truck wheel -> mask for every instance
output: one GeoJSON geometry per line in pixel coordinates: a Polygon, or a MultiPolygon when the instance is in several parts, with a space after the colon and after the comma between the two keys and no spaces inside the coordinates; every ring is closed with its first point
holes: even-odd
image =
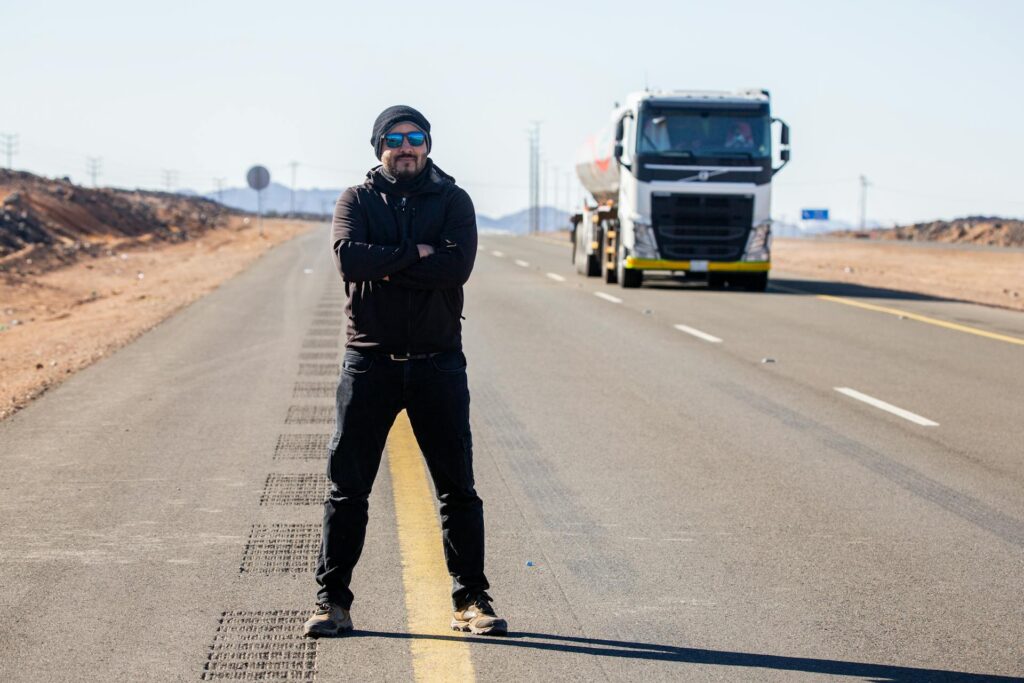
{"type": "Polygon", "coordinates": [[[599,258],[599,253],[587,254],[586,234],[578,231],[574,242],[573,259],[576,269],[578,273],[587,277],[595,277],[601,274],[599,258]]]}
{"type": "Polygon", "coordinates": [[[616,252],[616,263],[617,279],[622,288],[636,288],[641,286],[643,279],[643,270],[625,269],[625,249],[620,240],[616,240],[618,244],[616,252]]]}
{"type": "Polygon", "coordinates": [[[589,254],[587,252],[589,245],[586,241],[588,237],[588,233],[584,233],[580,246],[581,253],[584,264],[584,274],[588,277],[598,277],[601,273],[600,254],[599,250],[589,254]]]}
{"type": "Polygon", "coordinates": [[[606,284],[615,284],[617,280],[617,275],[614,263],[610,263],[609,259],[610,255],[606,249],[613,244],[607,236],[607,228],[600,232],[601,238],[598,242],[601,246],[599,255],[601,276],[603,280],[606,284]]]}
{"type": "Polygon", "coordinates": [[[573,263],[577,272],[582,275],[586,274],[585,267],[583,261],[583,254],[581,250],[580,240],[578,231],[574,230],[573,235],[574,238],[572,255],[573,259],[573,263]]]}

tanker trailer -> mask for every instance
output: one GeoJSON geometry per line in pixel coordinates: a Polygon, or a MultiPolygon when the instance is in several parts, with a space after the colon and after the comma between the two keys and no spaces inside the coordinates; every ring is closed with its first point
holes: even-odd
{"type": "Polygon", "coordinates": [[[769,93],[763,89],[732,92],[706,91],[648,91],[630,94],[622,106],[615,106],[607,126],[588,140],[578,153],[576,169],[579,180],[594,199],[572,218],[573,260],[580,275],[597,276],[626,288],[641,286],[645,273],[658,272],[706,282],[713,287],[731,286],[760,292],[766,289],[770,267],[771,228],[770,205],[772,177],[790,160],[788,125],[771,117],[769,93]],[[779,132],[779,166],[773,166],[773,122],[779,132]]]}

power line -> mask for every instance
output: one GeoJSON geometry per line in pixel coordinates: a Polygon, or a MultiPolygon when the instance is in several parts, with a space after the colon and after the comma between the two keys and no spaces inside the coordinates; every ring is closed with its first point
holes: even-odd
{"type": "Polygon", "coordinates": [[[529,162],[529,187],[530,205],[529,216],[530,224],[529,228],[531,233],[539,232],[540,225],[540,212],[539,208],[540,194],[540,121],[532,121],[528,130],[528,136],[530,153],[529,162]]]}
{"type": "Polygon", "coordinates": [[[860,198],[860,230],[865,230],[866,226],[867,194],[867,189],[870,183],[865,175],[859,175],[861,189],[860,198]]]}
{"type": "Polygon", "coordinates": [[[222,177],[214,178],[214,184],[216,188],[216,192],[219,203],[223,204],[223,192],[226,180],[226,178],[222,177]]]}
{"type": "Polygon", "coordinates": [[[170,169],[161,169],[161,175],[163,184],[167,192],[173,192],[178,183],[178,171],[170,169]]]}
{"type": "Polygon", "coordinates": [[[98,187],[98,177],[101,171],[102,162],[102,158],[98,157],[87,157],[87,172],[91,179],[92,187],[98,187]]]}
{"type": "Polygon", "coordinates": [[[295,199],[296,177],[296,172],[300,162],[293,161],[288,164],[291,168],[291,181],[290,204],[290,213],[295,213],[295,199]]]}
{"type": "Polygon", "coordinates": [[[6,167],[13,170],[13,157],[15,153],[17,153],[19,145],[19,135],[6,133],[4,134],[0,134],[0,139],[2,139],[3,143],[4,152],[7,160],[6,167]]]}
{"type": "Polygon", "coordinates": [[[555,224],[549,227],[557,228],[557,212],[560,199],[559,188],[559,177],[561,174],[559,168],[556,166],[551,169],[552,191],[552,199],[551,203],[555,211],[552,222],[555,224]]]}
{"type": "Polygon", "coordinates": [[[546,231],[547,227],[548,218],[545,208],[545,204],[547,200],[549,179],[548,163],[546,159],[541,159],[542,169],[540,180],[540,231],[546,231]]]}

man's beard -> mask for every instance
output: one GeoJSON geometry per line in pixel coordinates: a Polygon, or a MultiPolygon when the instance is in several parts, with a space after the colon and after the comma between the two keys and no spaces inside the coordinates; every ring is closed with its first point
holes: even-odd
{"type": "Polygon", "coordinates": [[[416,176],[422,170],[419,165],[417,157],[409,156],[391,158],[383,164],[385,169],[389,175],[397,180],[408,180],[416,176]],[[402,163],[406,159],[411,159],[413,163],[411,167],[402,163]]]}

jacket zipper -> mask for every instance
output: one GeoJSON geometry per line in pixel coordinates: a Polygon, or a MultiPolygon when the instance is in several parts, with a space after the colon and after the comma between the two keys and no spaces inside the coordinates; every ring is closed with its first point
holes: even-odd
{"type": "MultiPolygon", "coordinates": [[[[412,295],[411,290],[407,290],[407,312],[406,316],[407,322],[406,355],[411,354],[411,334],[412,328],[411,324],[412,304],[412,295]]],[[[411,219],[402,221],[403,229],[406,234],[403,237],[411,239],[412,228],[411,219]]],[[[402,197],[400,204],[400,211],[405,214],[407,202],[407,197],[402,197]]]]}

